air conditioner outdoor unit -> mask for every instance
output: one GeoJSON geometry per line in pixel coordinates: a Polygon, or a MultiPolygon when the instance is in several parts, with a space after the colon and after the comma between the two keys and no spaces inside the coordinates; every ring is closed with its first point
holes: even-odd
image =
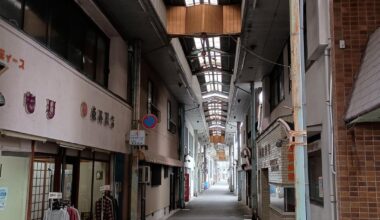
{"type": "Polygon", "coordinates": [[[139,167],[139,183],[146,183],[146,184],[150,183],[151,177],[150,166],[143,166],[139,167]]]}

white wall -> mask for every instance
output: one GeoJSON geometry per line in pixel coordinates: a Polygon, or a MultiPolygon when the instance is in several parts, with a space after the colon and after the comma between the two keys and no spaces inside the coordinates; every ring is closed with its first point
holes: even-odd
{"type": "Polygon", "coordinates": [[[65,62],[25,35],[0,19],[0,47],[16,58],[22,58],[25,62],[25,70],[19,69],[17,65],[12,62],[8,64],[8,68],[0,77],[0,89],[6,100],[6,105],[0,108],[0,128],[44,137],[54,140],[59,140],[102,149],[121,152],[125,152],[125,135],[130,131],[131,109],[126,103],[121,101],[109,92],[89,80],[65,62]],[[109,113],[115,117],[115,125],[113,129],[99,124],[90,120],[89,114],[84,119],[80,115],[80,106],[82,102],[86,102],[90,111],[92,106],[109,113]],[[29,91],[36,96],[36,108],[33,114],[26,114],[23,104],[24,93],[29,91]],[[56,100],[56,112],[54,118],[49,120],[46,117],[46,99],[56,100]]]}
{"type": "Polygon", "coordinates": [[[159,186],[153,186],[147,185],[146,188],[146,209],[145,211],[146,215],[151,215],[151,214],[167,207],[170,205],[170,175],[166,178],[164,178],[164,169],[162,166],[161,173],[161,185],[159,186]]]}
{"type": "Polygon", "coordinates": [[[0,180],[0,188],[5,188],[8,190],[8,194],[4,210],[0,210],[0,219],[26,219],[27,202],[28,194],[29,169],[30,159],[29,157],[1,156],[0,156],[0,164],[2,164],[2,174],[0,180]]]}
{"type": "Polygon", "coordinates": [[[120,37],[114,37],[110,39],[110,46],[109,65],[110,71],[109,75],[108,88],[114,93],[125,99],[127,98],[127,92],[129,88],[127,88],[128,80],[127,69],[128,71],[128,47],[125,41],[120,37]]]}
{"type": "Polygon", "coordinates": [[[324,56],[322,56],[317,60],[313,64],[308,70],[306,74],[306,99],[307,103],[306,108],[307,125],[314,125],[321,124],[323,117],[326,117],[326,110],[325,93],[324,72],[325,64],[324,60],[324,56]]]}

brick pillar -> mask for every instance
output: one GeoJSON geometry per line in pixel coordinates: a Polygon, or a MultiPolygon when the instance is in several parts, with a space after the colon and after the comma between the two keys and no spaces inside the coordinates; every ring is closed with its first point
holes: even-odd
{"type": "Polygon", "coordinates": [[[333,96],[334,132],[334,140],[336,148],[337,169],[338,209],[340,220],[351,219],[380,219],[380,175],[380,157],[380,128],[379,124],[361,124],[349,129],[344,121],[344,117],[348,106],[353,88],[355,77],[359,71],[361,60],[367,44],[369,37],[380,25],[380,0],[331,0],[332,17],[331,21],[332,41],[332,52],[333,96]],[[345,40],[346,44],[346,49],[339,49],[339,40],[345,40]]]}

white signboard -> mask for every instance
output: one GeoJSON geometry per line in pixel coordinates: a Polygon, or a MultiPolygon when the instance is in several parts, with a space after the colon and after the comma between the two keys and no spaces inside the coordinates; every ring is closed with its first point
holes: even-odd
{"type": "Polygon", "coordinates": [[[62,199],[62,193],[60,192],[49,192],[49,197],[47,198],[52,199],[62,199]]]}
{"type": "Polygon", "coordinates": [[[145,130],[132,130],[130,131],[130,135],[129,144],[132,145],[145,145],[145,130]]]}

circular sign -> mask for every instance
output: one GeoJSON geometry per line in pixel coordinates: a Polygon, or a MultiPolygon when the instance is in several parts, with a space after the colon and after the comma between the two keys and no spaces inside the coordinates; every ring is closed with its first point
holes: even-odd
{"type": "Polygon", "coordinates": [[[158,121],[157,117],[155,115],[151,114],[148,114],[143,117],[142,123],[144,127],[149,129],[153,128],[157,125],[158,121]]]}
{"type": "Polygon", "coordinates": [[[81,113],[81,117],[83,117],[83,118],[87,116],[88,110],[87,104],[84,102],[82,102],[80,108],[81,113]]]}

